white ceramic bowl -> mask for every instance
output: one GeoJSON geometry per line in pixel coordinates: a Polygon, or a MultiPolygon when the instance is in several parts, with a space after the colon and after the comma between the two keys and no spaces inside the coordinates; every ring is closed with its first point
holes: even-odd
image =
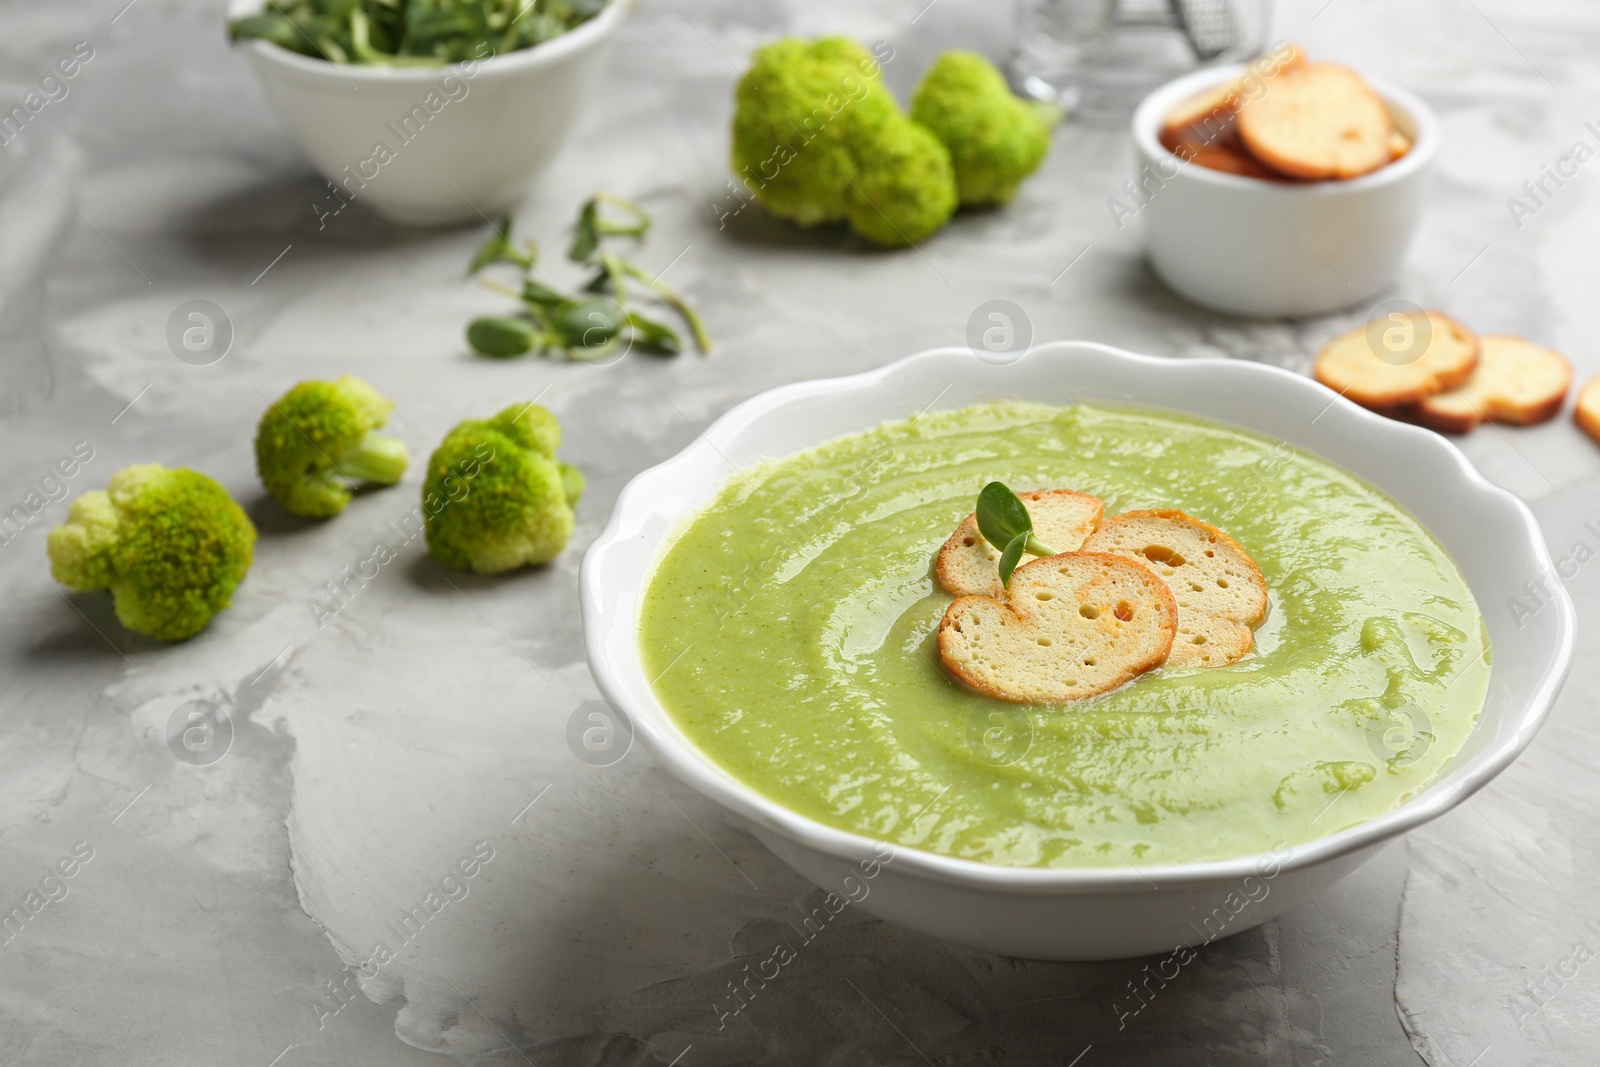
{"type": "Polygon", "coordinates": [[[1440,780],[1418,796],[1376,819],[1281,853],[1186,865],[1109,869],[1023,869],[989,865],[898,846],[859,904],[874,915],[971,947],[1018,957],[1080,960],[1128,957],[1164,951],[1247,929],[1304,900],[1360,865],[1389,840],[1447,811],[1502,771],[1528,744],[1550,708],[1570,662],[1574,626],[1572,605],[1557,582],[1546,608],[1518,622],[1505,607],[1524,582],[1552,572],[1535,518],[1517,498],[1483,481],[1458,450],[1433,432],[1371,414],[1310,380],[1279,369],[1243,361],[1156,359],[1085,342],[1046,344],[1006,367],[982,362],[965,349],[935,349],[857,376],[789,385],[757,396],[733,409],[676,457],[637,476],[623,489],[607,528],[584,557],[581,574],[582,613],[588,661],[603,694],[631,717],[636,733],[669,771],[708,797],[802,875],[842,896],[862,893],[862,867],[875,842],[794,813],[738,782],[696,748],[657,701],[636,644],[640,595],[672,531],[713,498],[732,470],[914,414],[933,401],[943,409],[1002,399],[1068,396],[1191,413],[1270,436],[1344,467],[1389,493],[1426,526],[1453,555],[1484,613],[1494,653],[1489,688],[1479,723],[1440,780]]]}
{"type": "Polygon", "coordinates": [[[1424,204],[1427,176],[1440,139],[1439,124],[1429,107],[1411,93],[1375,78],[1365,79],[1387,103],[1397,128],[1413,139],[1413,147],[1402,159],[1354,180],[1296,184],[1257,180],[1184,163],[1159,144],[1160,129],[1175,105],[1242,72],[1240,65],[1198,71],[1157,88],[1139,106],[1131,123],[1138,169],[1134,181],[1140,196],[1118,195],[1126,208],[1114,208],[1121,222],[1132,209],[1144,225],[1151,262],[1159,276],[1178,293],[1201,305],[1233,314],[1257,317],[1290,317],[1320,314],[1363,303],[1393,282],[1414,236],[1424,204]]]}
{"type": "MultiPolygon", "coordinates": [[[[549,164],[561,148],[599,77],[611,36],[626,12],[627,0],[613,0],[595,18],[548,42],[474,63],[431,68],[396,68],[334,63],[298,54],[264,41],[241,42],[273,110],[321,174],[337,187],[312,207],[320,219],[339,210],[342,201],[364,203],[385,217],[411,225],[443,225],[495,217],[512,205],[529,182],[549,164]]],[[[263,0],[230,0],[229,19],[261,11],[263,0]]]]}

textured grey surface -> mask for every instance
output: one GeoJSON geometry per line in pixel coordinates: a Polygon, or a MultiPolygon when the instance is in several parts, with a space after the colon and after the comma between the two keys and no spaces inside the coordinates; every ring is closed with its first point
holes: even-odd
{"type": "MultiPolygon", "coordinates": [[[[1210,948],[1134,1012],[1146,961],[1062,966],[983,957],[845,911],[725,1027],[712,1003],[821,896],[637,752],[602,770],[575,760],[564,741],[568,715],[596,692],[583,664],[575,614],[576,563],[628,476],[672,454],[730,405],[773,384],[864,369],[928,346],[961,343],[973,308],[997,296],[1025,307],[1037,338],[1083,337],[1176,358],[1224,354],[1304,369],[1318,342],[1354,316],[1298,323],[1244,323],[1199,312],[1166,293],[1141,264],[1137,228],[1116,229],[1106,208],[1129,164],[1121,132],[1068,126],[1042,171],[1005,212],[960,218],[919,252],[878,254],[836,234],[798,235],[748,209],[718,229],[730,89],[748,49],[777,33],[841,30],[897,43],[888,79],[902,89],[930,53],[953,42],[993,48],[1003,34],[976,2],[907,0],[872,5],[646,0],[611,55],[609,80],[562,159],[526,196],[522,227],[555,236],[597,186],[643,200],[658,222],[642,258],[698,300],[719,343],[715,356],[594,366],[472,360],[459,341],[463,320],[498,301],[461,277],[480,231],[403,232],[352,209],[316,228],[319,184],[267,112],[246,66],[222,44],[216,4],[171,0],[55,5],[36,0],[0,10],[0,101],[16,100],[81,39],[96,55],[0,154],[0,478],[6,511],[38,490],[39,513],[0,548],[4,671],[0,695],[0,909],[20,906],[58,859],[93,853],[0,951],[0,1062],[11,1064],[423,1064],[1043,1063],[1568,1064],[1600,1059],[1600,919],[1593,624],[1600,607],[1595,567],[1578,566],[1567,582],[1583,618],[1576,669],[1552,720],[1525,759],[1484,792],[1302,909],[1210,948]],[[414,507],[417,482],[359,498],[336,523],[291,522],[263,499],[253,476],[249,432],[265,401],[298,378],[346,372],[367,377],[399,402],[394,428],[422,455],[455,420],[543,392],[590,480],[573,549],[552,567],[492,581],[446,574],[387,526],[414,507]],[[103,596],[62,596],[44,576],[43,535],[67,507],[47,472],[82,441],[94,456],[66,486],[74,496],[132,461],[195,465],[227,483],[261,525],[257,562],[230,610],[196,641],[166,649],[120,631],[103,596]],[[195,297],[221,304],[237,329],[232,352],[207,368],[175,360],[164,339],[172,309],[195,297]],[[190,698],[223,704],[237,732],[227,757],[203,769],[177,762],[164,741],[169,716],[190,698]],[[310,599],[382,540],[399,555],[319,629],[310,599]],[[405,943],[391,925],[474,848],[493,857],[405,943]],[[369,982],[351,976],[380,940],[396,953],[369,982]]],[[[1517,330],[1566,350],[1584,378],[1600,369],[1592,162],[1516,225],[1506,200],[1594,130],[1600,16],[1589,3],[1309,0],[1285,5],[1277,33],[1411,87],[1440,109],[1447,138],[1426,223],[1397,294],[1456,313],[1479,330],[1517,330]]],[[[1561,557],[1600,519],[1600,452],[1563,420],[1531,431],[1481,430],[1462,445],[1487,476],[1531,501],[1561,557]]]]}

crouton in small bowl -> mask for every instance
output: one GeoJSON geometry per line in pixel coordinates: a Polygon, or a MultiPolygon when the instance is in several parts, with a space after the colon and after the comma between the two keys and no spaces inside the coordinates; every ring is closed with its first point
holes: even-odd
{"type": "MultiPolygon", "coordinates": [[[[1173,951],[1251,928],[1308,899],[1406,832],[1448,811],[1505,769],[1529,743],[1554,702],[1573,653],[1574,610],[1558,585],[1528,610],[1522,588],[1552,566],[1529,508],[1482,477],[1437,434],[1373,414],[1296,374],[1247,361],[1155,359],[1085,342],[1042,344],[1002,366],[957,348],[924,352],[862,375],[783,386],[737,405],[681,453],[631,480],[582,565],[580,586],[587,657],[599,687],[661,764],[819,887],[884,919],[976,949],[1025,958],[1095,960],[1173,951]],[[1024,682],[1052,671],[1064,694],[1028,704],[966,686],[941,660],[940,615],[985,598],[1027,656],[1024,682]],[[983,499],[1002,478],[1035,510],[1033,560],[952,600],[934,558],[954,544],[979,550],[967,563],[985,568],[983,499]],[[1202,594],[1233,593],[1246,554],[1258,564],[1268,607],[1253,598],[1230,629],[1242,642],[1221,658],[1170,657],[1168,590],[1180,624],[1202,594]],[[1033,632],[1024,610],[1052,610],[1099,579],[1074,587],[1073,570],[1139,574],[1099,610],[1068,601],[1066,621],[1102,633],[1140,632],[1143,659],[1098,685],[1117,642],[1075,646],[1071,626],[1033,632]],[[1154,545],[1177,512],[1187,540],[1154,545]],[[1183,552],[1215,588],[1189,587],[1183,552]],[[1240,554],[1240,566],[1218,571],[1226,547],[1240,554]]],[[[972,663],[1012,656],[979,648],[972,663]]]]}
{"type": "Polygon", "coordinates": [[[1425,102],[1399,86],[1324,63],[1311,66],[1364,82],[1390,154],[1375,168],[1347,178],[1335,175],[1349,161],[1335,158],[1299,177],[1269,169],[1242,146],[1227,106],[1206,110],[1204,103],[1238,84],[1246,106],[1276,102],[1290,77],[1255,76],[1254,65],[1205,68],[1158,87],[1140,104],[1131,122],[1137,172],[1108,203],[1118,227],[1142,226],[1152,268],[1175,292],[1203,306],[1243,317],[1314,316],[1363,303],[1392,283],[1397,276],[1421,221],[1431,168],[1441,140],[1439,121],[1425,102]],[[1175,142],[1174,125],[1188,128],[1175,142]]]}

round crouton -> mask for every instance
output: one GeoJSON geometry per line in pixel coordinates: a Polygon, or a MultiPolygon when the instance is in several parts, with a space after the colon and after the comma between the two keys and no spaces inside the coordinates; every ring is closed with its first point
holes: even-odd
{"type": "MultiPolygon", "coordinates": [[[[968,515],[941,548],[936,559],[935,574],[942,588],[954,596],[1002,596],[1004,591],[999,578],[998,562],[1003,546],[992,546],[983,538],[974,513],[968,515]]],[[[1057,553],[1076,551],[1094,530],[1103,513],[1103,503],[1092,495],[1065,489],[1026,492],[1017,494],[1028,510],[1037,540],[1057,553]]]]}
{"type": "Polygon", "coordinates": [[[983,596],[963,597],[948,606],[937,635],[942,664],[960,681],[986,695],[1018,703],[1055,703],[1082,699],[1104,693],[1165,662],[1177,628],[1177,609],[1171,590],[1147,568],[1124,557],[1107,553],[1073,552],[1036,559],[1016,569],[1003,599],[983,596]]]}
{"type": "Polygon", "coordinates": [[[1268,607],[1267,584],[1261,571],[1239,543],[1216,527],[1176,510],[1131,511],[1105,520],[1084,544],[1085,551],[1115,553],[1146,565],[1171,588],[1177,607],[1177,635],[1165,665],[1175,667],[1220,667],[1240,660],[1254,648],[1253,631],[1265,618],[1268,607]]]}

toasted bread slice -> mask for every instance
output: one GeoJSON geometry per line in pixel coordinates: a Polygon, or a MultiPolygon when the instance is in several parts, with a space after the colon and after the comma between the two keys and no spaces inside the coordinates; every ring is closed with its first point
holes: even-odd
{"type": "Polygon", "coordinates": [[[1236,120],[1240,137],[1252,155],[1271,168],[1293,177],[1311,180],[1353,179],[1391,162],[1390,139],[1394,124],[1386,105],[1355,72],[1336,64],[1318,62],[1273,78],[1265,92],[1241,106],[1236,120]]]}
{"type": "Polygon", "coordinates": [[[1018,703],[1054,703],[1091,697],[1110,690],[1165,662],[1177,628],[1177,609],[1171,590],[1149,569],[1125,557],[1106,553],[1072,552],[1036,559],[1016,569],[1004,598],[962,597],[948,606],[937,634],[941,661],[956,678],[983,694],[1018,703]]]}
{"type": "Polygon", "coordinates": [[[1600,443],[1600,376],[1585,384],[1578,394],[1574,412],[1574,418],[1580,428],[1598,443],[1600,443]]]}
{"type": "Polygon", "coordinates": [[[1209,141],[1214,141],[1220,132],[1229,128],[1249,95],[1260,90],[1252,79],[1266,80],[1281,74],[1302,69],[1306,66],[1305,56],[1299,46],[1291,43],[1282,50],[1260,56],[1249,64],[1246,74],[1203,91],[1178,104],[1165,118],[1160,135],[1162,139],[1184,139],[1198,134],[1209,141]]]}
{"type": "Polygon", "coordinates": [[[1334,338],[1319,352],[1312,372],[1318,381],[1357,402],[1374,409],[1395,408],[1461,386],[1471,375],[1479,361],[1479,340],[1469,329],[1450,317],[1434,310],[1421,313],[1393,313],[1387,323],[1367,323],[1334,338]]]}
{"type": "Polygon", "coordinates": [[[1163,147],[1185,162],[1222,172],[1264,180],[1289,181],[1287,177],[1267,168],[1247,152],[1235,133],[1231,131],[1213,140],[1196,133],[1174,135],[1162,134],[1161,141],[1163,147]]]}
{"type": "Polygon", "coordinates": [[[1410,138],[1398,130],[1393,130],[1390,135],[1388,144],[1391,161],[1400,159],[1410,151],[1413,143],[1410,138]]]}
{"type": "Polygon", "coordinates": [[[1179,608],[1179,628],[1165,666],[1176,668],[1201,668],[1225,666],[1243,660],[1254,648],[1254,634],[1250,627],[1221,615],[1211,615],[1179,608]]]}
{"type": "Polygon", "coordinates": [[[1220,129],[1230,124],[1244,102],[1237,80],[1232,80],[1204,91],[1180,103],[1166,118],[1160,134],[1162,138],[1184,138],[1196,132],[1214,128],[1220,129]]]}
{"type": "Polygon", "coordinates": [[[1178,510],[1132,511],[1104,520],[1084,544],[1084,551],[1113,553],[1130,558],[1148,567],[1172,589],[1178,609],[1178,632],[1166,665],[1176,667],[1216,667],[1235,662],[1254,649],[1252,630],[1263,622],[1268,608],[1267,585],[1259,568],[1240,544],[1222,530],[1178,510]]]}
{"type": "Polygon", "coordinates": [[[1467,434],[1484,420],[1515,425],[1534,425],[1558,416],[1572,381],[1572,365],[1559,353],[1512,335],[1485,335],[1480,338],[1480,356],[1476,371],[1458,388],[1423,399],[1414,412],[1420,422],[1444,433],[1467,434]]]}
{"type": "MultiPolygon", "coordinates": [[[[1002,596],[1004,591],[999,578],[998,562],[1003,546],[992,546],[981,536],[975,513],[967,516],[941,548],[936,559],[935,573],[940,585],[953,596],[1002,596]]],[[[1038,541],[1058,553],[1076,551],[1097,526],[1103,514],[1103,502],[1090,495],[1065,489],[1026,492],[1017,494],[1028,510],[1038,541]]]]}
{"type": "Polygon", "coordinates": [[[1310,63],[1301,47],[1295,42],[1285,42],[1278,51],[1271,52],[1259,57],[1250,64],[1251,69],[1267,77],[1304,70],[1310,63]]]}

